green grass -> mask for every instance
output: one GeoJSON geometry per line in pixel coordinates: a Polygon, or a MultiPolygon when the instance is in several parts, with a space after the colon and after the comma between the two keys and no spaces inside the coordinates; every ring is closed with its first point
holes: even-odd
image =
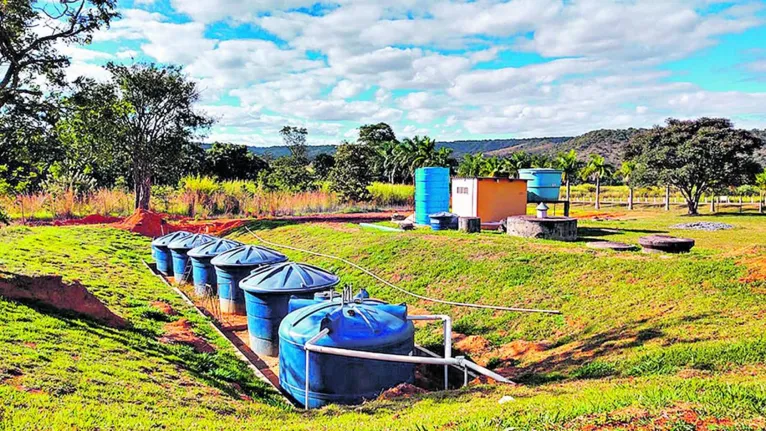
{"type": "MultiPolygon", "coordinates": [[[[740,429],[759,429],[753,421],[766,414],[766,341],[763,337],[764,282],[740,282],[747,272],[740,259],[766,253],[766,217],[730,216],[703,218],[735,224],[735,231],[708,232],[682,231],[698,241],[690,255],[666,256],[594,251],[583,244],[521,239],[490,233],[471,235],[448,232],[415,231],[401,234],[362,229],[353,225],[257,223],[252,226],[266,239],[348,258],[415,292],[452,300],[562,309],[564,316],[528,315],[454,308],[418,301],[378,285],[361,273],[332,260],[284,250],[292,259],[306,261],[338,272],[344,284],[367,288],[374,296],[410,304],[418,310],[454,315],[457,332],[485,337],[491,346],[485,353],[493,366],[510,365],[498,359],[504,344],[519,339],[548,342],[552,348],[513,359],[510,364],[522,368],[524,386],[480,386],[419,396],[412,400],[377,401],[354,407],[334,406],[306,413],[295,409],[257,380],[204,320],[144,268],[141,259],[149,259],[149,239],[104,227],[13,227],[0,230],[0,270],[24,275],[61,274],[66,281],[78,280],[132,325],[119,331],[86,319],[30,303],[0,300],[0,429],[409,429],[521,429],[550,430],[587,424],[608,424],[619,419],[627,407],[656,414],[681,405],[707,416],[732,418],[740,429]],[[161,344],[157,340],[167,319],[148,305],[156,299],[170,303],[184,317],[193,322],[196,331],[219,349],[216,354],[199,354],[186,347],[161,344]],[[502,405],[497,401],[510,394],[515,400],[502,405]]],[[[640,213],[634,221],[581,221],[582,235],[634,243],[648,231],[671,232],[668,226],[690,219],[683,217],[640,213]]],[[[436,325],[419,327],[417,341],[431,346],[442,342],[436,325]]],[[[231,236],[250,243],[256,240],[243,230],[231,236]]]]}

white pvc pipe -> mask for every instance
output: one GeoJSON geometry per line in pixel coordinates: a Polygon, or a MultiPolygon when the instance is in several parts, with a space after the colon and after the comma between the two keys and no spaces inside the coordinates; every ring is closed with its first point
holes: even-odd
{"type": "MultiPolygon", "coordinates": [[[[430,321],[441,320],[443,323],[444,345],[444,355],[445,359],[451,358],[452,348],[452,343],[451,339],[452,335],[452,329],[451,318],[446,315],[409,315],[407,320],[426,321],[430,321]]],[[[444,382],[445,390],[449,390],[449,379],[448,375],[449,371],[449,365],[444,365],[444,382]]]]}

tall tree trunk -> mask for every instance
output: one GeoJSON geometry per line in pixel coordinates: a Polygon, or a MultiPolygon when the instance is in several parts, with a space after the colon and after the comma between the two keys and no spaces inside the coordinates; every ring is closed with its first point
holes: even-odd
{"type": "Polygon", "coordinates": [[[634,188],[631,186],[629,186],[628,206],[628,210],[633,210],[634,192],[634,188]]]}
{"type": "Polygon", "coordinates": [[[595,205],[595,209],[600,209],[600,176],[596,176],[596,190],[595,205]]]}
{"type": "Polygon", "coordinates": [[[568,201],[570,200],[570,196],[571,186],[570,181],[568,176],[567,174],[566,187],[566,199],[564,200],[568,201]]]}
{"type": "Polygon", "coordinates": [[[691,215],[698,215],[698,209],[699,203],[692,198],[691,198],[687,200],[688,214],[691,215]]]}
{"type": "Polygon", "coordinates": [[[150,205],[151,187],[151,175],[144,173],[139,177],[135,187],[136,191],[136,209],[149,210],[150,205]]]}
{"type": "Polygon", "coordinates": [[[665,211],[669,211],[670,209],[670,185],[666,185],[665,192],[665,196],[664,207],[665,211]]]}
{"type": "Polygon", "coordinates": [[[710,207],[710,211],[711,213],[715,213],[715,196],[713,195],[711,195],[710,207]]]}

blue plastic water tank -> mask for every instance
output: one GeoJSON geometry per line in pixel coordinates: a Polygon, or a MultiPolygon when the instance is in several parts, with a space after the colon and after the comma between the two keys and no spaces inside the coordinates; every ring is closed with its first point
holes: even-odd
{"type": "Polygon", "coordinates": [[[429,219],[430,225],[432,230],[436,231],[452,229],[453,228],[457,228],[457,219],[458,217],[454,214],[447,212],[440,212],[433,214],[429,215],[429,219]]]}
{"type": "MultiPolygon", "coordinates": [[[[359,299],[343,304],[341,298],[336,297],[330,300],[291,300],[290,309],[312,303],[288,314],[282,322],[279,329],[280,346],[279,359],[280,386],[299,404],[305,405],[306,359],[304,344],[324,328],[329,328],[330,332],[316,341],[315,345],[401,355],[412,355],[414,348],[414,326],[407,318],[407,306],[386,304],[376,300],[359,299]]],[[[353,404],[377,397],[381,392],[402,383],[414,381],[414,364],[380,361],[325,354],[311,353],[309,361],[309,393],[308,408],[316,408],[330,403],[353,404]]]]}
{"type": "Polygon", "coordinates": [[[178,231],[161,236],[153,240],[151,244],[152,254],[155,261],[157,270],[161,273],[167,276],[173,274],[172,265],[172,258],[170,250],[168,248],[168,244],[174,240],[193,235],[191,233],[184,231],[178,231]]]}
{"type": "Polygon", "coordinates": [[[440,167],[426,167],[415,170],[415,221],[417,224],[426,225],[430,223],[429,215],[435,213],[449,210],[450,186],[450,182],[449,169],[440,167]]]}
{"type": "Polygon", "coordinates": [[[238,286],[241,280],[250,274],[250,272],[259,267],[287,261],[287,257],[276,251],[265,247],[250,245],[244,245],[218,255],[211,260],[211,264],[215,266],[221,313],[244,315],[246,311],[243,292],[238,286]]]}
{"type": "Polygon", "coordinates": [[[215,269],[211,263],[212,258],[226,251],[243,245],[241,242],[225,239],[217,239],[217,240],[192,249],[187,252],[190,259],[192,267],[192,275],[196,296],[204,296],[216,293],[217,283],[217,279],[215,269]],[[207,286],[211,286],[212,292],[207,291],[207,286]]]}
{"type": "Polygon", "coordinates": [[[527,185],[528,202],[546,202],[557,201],[559,197],[562,178],[562,171],[556,169],[546,168],[533,168],[529,169],[519,169],[519,178],[528,180],[527,185]]]}
{"type": "Polygon", "coordinates": [[[194,234],[174,240],[168,244],[168,248],[170,249],[172,258],[173,274],[176,282],[186,281],[188,280],[182,280],[189,260],[188,251],[204,244],[215,241],[218,238],[205,234],[194,234]]]}
{"type": "Polygon", "coordinates": [[[277,356],[279,349],[278,329],[281,322],[288,313],[288,304],[291,297],[302,298],[313,298],[315,293],[330,290],[339,283],[339,278],[335,275],[313,266],[300,263],[287,262],[268,266],[257,269],[239,283],[239,287],[244,291],[250,344],[250,348],[256,353],[270,356],[277,356]]]}

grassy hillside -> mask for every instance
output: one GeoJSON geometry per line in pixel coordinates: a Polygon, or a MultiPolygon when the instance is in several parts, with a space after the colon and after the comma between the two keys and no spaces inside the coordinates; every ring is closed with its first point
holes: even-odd
{"type": "MultiPolygon", "coordinates": [[[[373,295],[393,301],[407,301],[415,311],[445,312],[455,316],[455,330],[463,335],[455,345],[476,360],[514,376],[522,385],[513,387],[478,385],[461,390],[420,395],[412,399],[373,402],[357,407],[331,407],[307,413],[294,409],[254,378],[206,323],[143,267],[139,259],[149,259],[149,239],[103,227],[15,227],[0,229],[0,282],[59,273],[67,283],[77,279],[132,326],[121,330],[25,301],[0,300],[0,428],[5,429],[418,429],[536,429],[695,429],[696,424],[717,424],[711,429],[762,430],[766,413],[766,341],[763,337],[766,285],[766,226],[762,217],[737,215],[699,218],[732,223],[736,230],[715,232],[675,231],[668,226],[690,220],[680,216],[639,213],[624,221],[581,221],[581,236],[633,242],[648,232],[666,232],[694,237],[698,245],[689,255],[669,256],[593,251],[582,244],[520,239],[493,233],[470,235],[424,231],[400,234],[364,229],[352,224],[318,224],[256,223],[251,227],[266,239],[347,257],[415,292],[456,300],[562,309],[564,316],[524,315],[451,308],[417,301],[384,288],[337,262],[285,250],[292,259],[317,264],[337,272],[345,283],[369,289],[373,295]],[[195,332],[217,348],[215,353],[198,353],[186,346],[160,343],[164,324],[184,318],[192,322],[195,332]],[[170,317],[157,313],[151,304],[159,299],[181,313],[170,317]],[[498,402],[509,394],[513,401],[498,402]]],[[[427,346],[441,343],[437,327],[419,326],[416,339],[427,346]]],[[[244,230],[231,236],[250,243],[257,241],[244,230]]]]}

